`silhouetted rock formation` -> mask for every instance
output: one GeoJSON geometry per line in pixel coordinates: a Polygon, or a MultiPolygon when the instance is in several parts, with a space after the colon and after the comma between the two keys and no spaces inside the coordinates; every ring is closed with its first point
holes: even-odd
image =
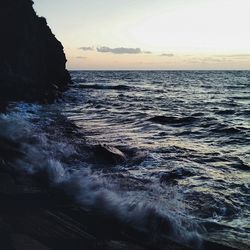
{"type": "Polygon", "coordinates": [[[33,2],[30,0],[4,0],[0,2],[0,30],[1,34],[0,45],[0,103],[5,101],[14,100],[43,101],[49,102],[54,100],[62,90],[66,89],[67,84],[70,80],[69,74],[65,67],[66,60],[62,45],[55,37],[48,26],[45,18],[37,16],[33,8],[33,2]]]}

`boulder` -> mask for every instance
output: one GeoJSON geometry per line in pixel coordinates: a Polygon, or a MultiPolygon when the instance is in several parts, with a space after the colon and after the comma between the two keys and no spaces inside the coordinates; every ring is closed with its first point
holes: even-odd
{"type": "Polygon", "coordinates": [[[124,153],[118,149],[114,147],[110,146],[103,144],[105,145],[98,145],[93,147],[93,150],[95,154],[95,158],[98,162],[108,164],[117,164],[122,163],[126,161],[126,157],[124,153]]]}

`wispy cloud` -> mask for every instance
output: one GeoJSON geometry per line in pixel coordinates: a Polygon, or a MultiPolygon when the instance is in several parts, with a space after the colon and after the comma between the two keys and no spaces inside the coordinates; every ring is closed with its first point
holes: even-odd
{"type": "Polygon", "coordinates": [[[214,55],[217,57],[230,58],[234,59],[232,58],[239,59],[250,58],[250,54],[225,54],[223,55],[214,55]]]}
{"type": "Polygon", "coordinates": [[[87,59],[87,57],[82,56],[78,56],[75,58],[80,59],[87,59]]]}
{"type": "Polygon", "coordinates": [[[88,51],[93,51],[94,49],[95,48],[88,46],[90,47],[83,47],[85,46],[78,48],[79,50],[88,51]]]}
{"type": "Polygon", "coordinates": [[[152,54],[152,52],[150,51],[143,51],[144,54],[152,54]]]}
{"type": "Polygon", "coordinates": [[[173,57],[175,55],[171,53],[163,53],[159,56],[166,57],[173,57]]]}
{"type": "Polygon", "coordinates": [[[194,57],[190,60],[185,60],[188,62],[198,64],[205,64],[218,63],[222,63],[227,61],[227,62],[231,60],[221,58],[211,57],[202,57],[198,58],[194,57]]]}
{"type": "Polygon", "coordinates": [[[143,51],[139,48],[126,48],[122,47],[116,48],[112,48],[104,46],[97,48],[97,52],[104,53],[122,54],[141,54],[142,52],[143,51]]]}

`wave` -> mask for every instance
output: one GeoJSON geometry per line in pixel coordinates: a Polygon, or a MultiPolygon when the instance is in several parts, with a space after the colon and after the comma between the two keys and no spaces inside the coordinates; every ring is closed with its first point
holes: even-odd
{"type": "MultiPolygon", "coordinates": [[[[50,126],[53,121],[46,116],[40,106],[29,106],[19,106],[12,112],[0,116],[0,135],[19,144],[23,157],[17,159],[15,163],[16,168],[36,177],[43,178],[51,187],[55,187],[60,189],[75,200],[80,205],[101,213],[107,216],[112,217],[141,231],[147,232],[151,235],[166,237],[174,241],[189,245],[198,246],[201,244],[201,238],[198,232],[199,227],[189,219],[182,201],[181,194],[177,188],[170,187],[167,189],[163,187],[158,183],[151,183],[146,186],[144,190],[137,190],[136,188],[129,190],[123,190],[102,171],[92,169],[90,164],[84,161],[82,157],[86,152],[79,151],[77,145],[71,144],[68,140],[57,135],[51,136],[43,127],[50,126]]],[[[55,125],[53,132],[57,131],[55,125]]]]}
{"type": "Polygon", "coordinates": [[[85,84],[80,84],[76,86],[81,89],[92,89],[109,90],[129,90],[130,88],[129,86],[123,85],[112,85],[102,84],[104,85],[100,84],[89,84],[83,85],[85,84]]]}
{"type": "Polygon", "coordinates": [[[166,116],[154,116],[154,117],[147,119],[150,121],[155,123],[164,124],[174,124],[185,125],[190,124],[198,120],[196,119],[198,118],[191,116],[182,117],[166,116]]]}
{"type": "Polygon", "coordinates": [[[224,134],[228,135],[226,134],[233,135],[231,134],[245,133],[244,128],[236,127],[232,127],[225,125],[217,125],[216,128],[210,129],[210,132],[215,133],[224,134]]]}
{"type": "Polygon", "coordinates": [[[231,115],[235,114],[236,111],[231,109],[227,109],[225,110],[220,110],[215,112],[215,114],[224,115],[231,115]]]}

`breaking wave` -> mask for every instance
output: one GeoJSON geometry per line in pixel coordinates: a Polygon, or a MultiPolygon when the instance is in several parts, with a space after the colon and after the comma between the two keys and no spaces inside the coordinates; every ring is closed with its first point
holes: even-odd
{"type": "Polygon", "coordinates": [[[0,136],[19,144],[19,149],[23,156],[17,159],[14,165],[19,171],[24,171],[29,174],[43,179],[49,186],[58,188],[74,199],[78,204],[92,210],[114,218],[137,229],[150,233],[150,235],[165,237],[184,244],[200,247],[201,242],[201,238],[198,232],[201,229],[194,223],[185,210],[185,205],[182,200],[182,195],[178,188],[171,186],[167,189],[158,183],[150,182],[142,189],[138,188],[135,183],[129,190],[124,189],[113,179],[113,175],[99,169],[92,168],[90,164],[83,159],[82,155],[86,155],[91,152],[79,150],[79,140],[76,146],[73,141],[66,137],[58,136],[60,129],[54,126],[52,135],[47,128],[57,119],[57,112],[53,107],[47,108],[37,105],[20,104],[14,107],[9,113],[0,115],[0,136]]]}

